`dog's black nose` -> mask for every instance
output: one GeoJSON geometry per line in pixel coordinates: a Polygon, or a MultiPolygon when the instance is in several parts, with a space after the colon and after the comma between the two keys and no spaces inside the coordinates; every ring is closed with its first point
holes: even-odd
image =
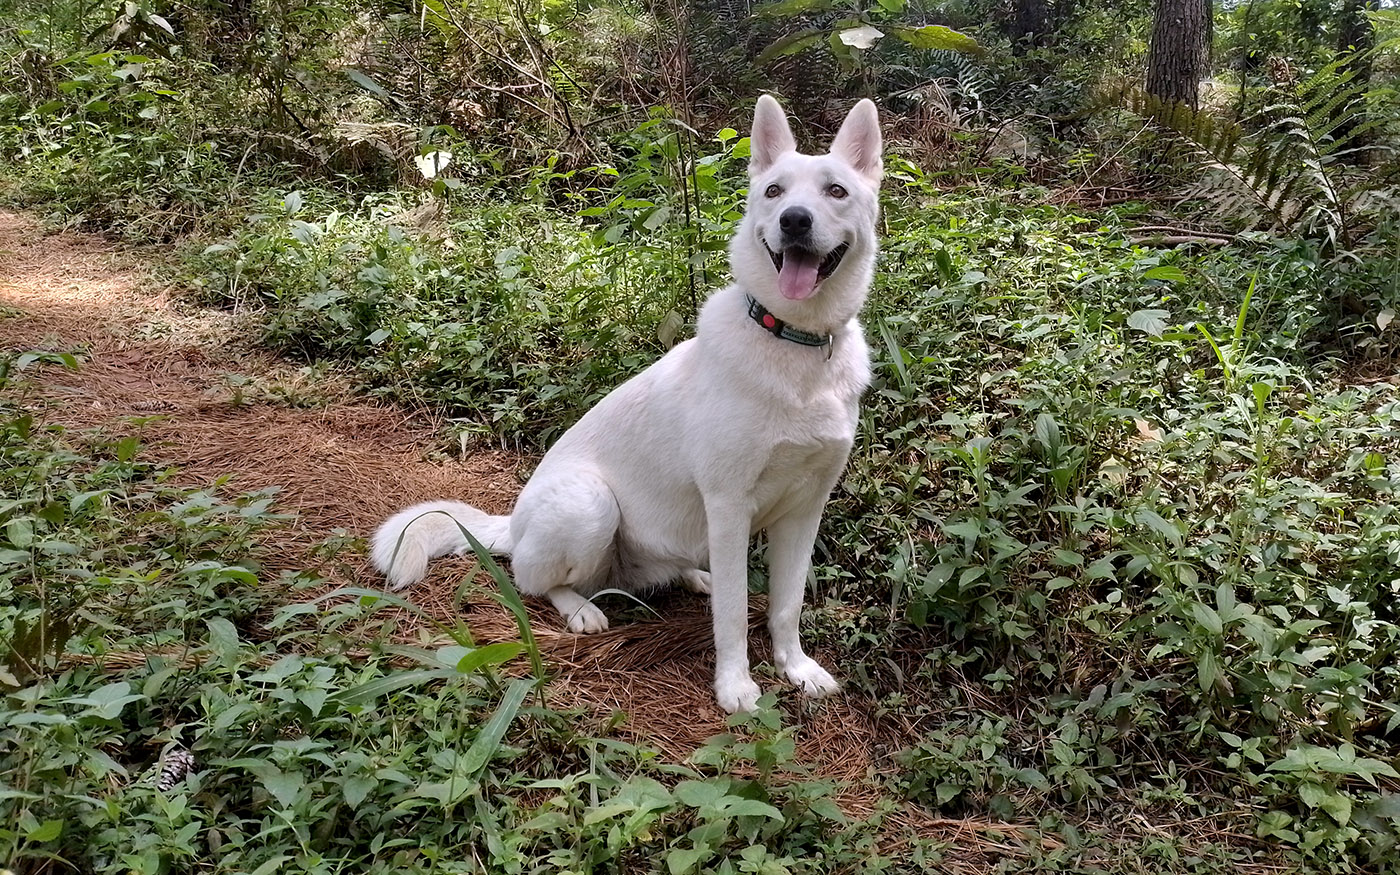
{"type": "Polygon", "coordinates": [[[794,236],[803,235],[810,231],[813,223],[813,217],[810,211],[802,207],[790,207],[782,212],[780,216],[780,228],[786,234],[794,236]]]}

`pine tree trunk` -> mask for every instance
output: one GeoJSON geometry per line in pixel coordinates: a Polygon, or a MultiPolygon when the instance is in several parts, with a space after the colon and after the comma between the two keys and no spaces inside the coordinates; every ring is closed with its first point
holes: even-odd
{"type": "Polygon", "coordinates": [[[1149,52],[1146,86],[1148,92],[1166,102],[1187,104],[1193,109],[1199,109],[1199,85],[1207,70],[1213,26],[1213,0],[1157,0],[1149,52]]]}

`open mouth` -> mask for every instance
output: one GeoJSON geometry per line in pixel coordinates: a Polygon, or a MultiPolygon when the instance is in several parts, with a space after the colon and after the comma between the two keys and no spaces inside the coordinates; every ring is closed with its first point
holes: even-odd
{"type": "Polygon", "coordinates": [[[800,247],[791,247],[775,251],[765,243],[778,275],[780,292],[786,297],[793,300],[803,300],[815,294],[818,284],[836,270],[849,248],[849,244],[843,243],[823,256],[800,247]]]}

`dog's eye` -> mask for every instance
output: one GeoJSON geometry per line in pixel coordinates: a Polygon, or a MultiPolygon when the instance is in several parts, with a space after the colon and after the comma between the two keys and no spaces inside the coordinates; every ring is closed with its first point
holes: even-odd
{"type": "Polygon", "coordinates": [[[770,199],[777,197],[783,193],[783,189],[777,184],[770,184],[765,191],[765,196],[770,199]]]}
{"type": "Polygon", "coordinates": [[[833,198],[840,199],[847,197],[848,193],[844,187],[838,184],[832,184],[827,189],[827,194],[833,198]]]}

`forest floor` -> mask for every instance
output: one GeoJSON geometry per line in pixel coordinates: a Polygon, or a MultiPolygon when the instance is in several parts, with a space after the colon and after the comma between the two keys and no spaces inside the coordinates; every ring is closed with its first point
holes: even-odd
{"type": "MultiPolygon", "coordinates": [[[[71,232],[49,233],[28,216],[0,211],[0,352],[39,349],[74,352],[82,363],[76,371],[47,365],[29,373],[31,399],[44,422],[73,430],[97,430],[109,438],[138,434],[145,460],[172,467],[180,484],[239,492],[277,488],[277,509],[291,519],[260,545],[264,584],[276,582],[282,569],[308,569],[323,579],[319,590],[287,594],[288,603],[345,585],[379,588],[383,580],[368,566],[362,541],[386,515],[411,503],[432,498],[459,498],[495,513],[507,511],[535,460],[481,447],[450,454],[441,424],[429,416],[355,396],[347,382],[277,356],[259,346],[253,319],[197,305],[153,270],[162,255],[71,232]]],[[[582,713],[584,731],[613,732],[679,762],[728,725],[711,697],[712,653],[707,605],[691,594],[654,594],[645,610],[610,602],[615,621],[609,633],[582,637],[568,634],[546,605],[530,604],[532,625],[550,670],[549,705],[582,713]]],[[[1033,825],[933,816],[917,806],[889,802],[880,785],[895,769],[893,753],[914,743],[927,728],[882,715],[874,702],[851,694],[784,708],[796,728],[797,756],[813,777],[836,779],[846,787],[836,797],[848,814],[862,816],[887,805],[886,829],[947,843],[953,872],[989,871],[1009,857],[1038,856],[1057,842],[1033,825]]],[[[429,614],[446,621],[460,611],[478,642],[514,638],[516,625],[510,614],[473,583],[474,562],[448,558],[434,563],[429,578],[406,595],[429,614]]],[[[1170,831],[1131,810],[1111,823],[1082,824],[1097,834],[1133,842],[1201,832],[1221,840],[1208,825],[1172,824],[1170,831]]],[[[432,645],[439,635],[432,625],[400,610],[379,632],[400,640],[432,645]]],[[[768,658],[759,598],[754,598],[751,647],[756,661],[768,658]]],[[[769,668],[756,678],[767,688],[782,688],[769,668]]],[[[830,665],[835,654],[817,652],[830,665]]]]}

